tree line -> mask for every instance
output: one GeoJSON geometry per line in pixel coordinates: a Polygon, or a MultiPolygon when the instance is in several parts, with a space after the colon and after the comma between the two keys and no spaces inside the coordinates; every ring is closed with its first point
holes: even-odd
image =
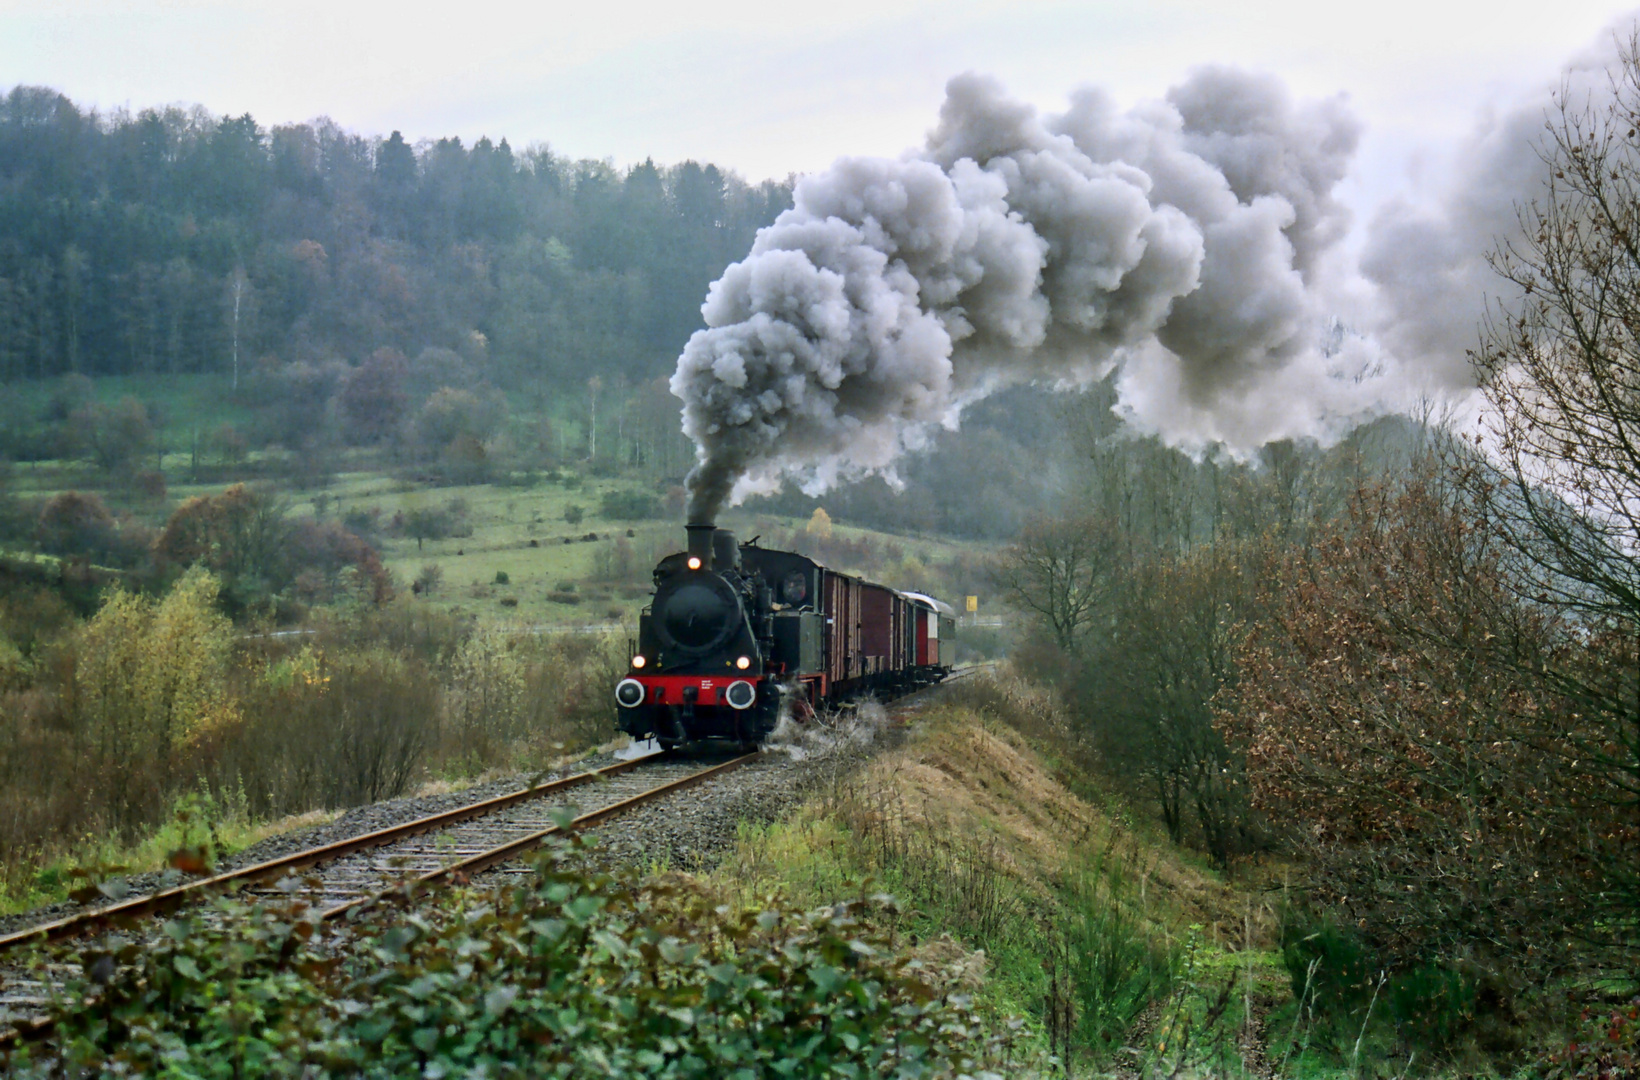
{"type": "Polygon", "coordinates": [[[47,88],[18,86],[0,99],[0,380],[80,375],[211,372],[240,380],[256,365],[358,361],[385,347],[413,357],[428,347],[482,354],[500,382],[618,374],[634,381],[662,373],[696,326],[707,286],[790,201],[790,183],[749,184],[729,172],[691,161],[662,169],[650,160],[622,171],[607,161],[570,161],[539,145],[516,152],[506,140],[443,138],[411,146],[397,131],[382,139],[349,132],[328,119],[265,128],[251,116],[217,116],[200,107],[96,113],[47,88]]]}

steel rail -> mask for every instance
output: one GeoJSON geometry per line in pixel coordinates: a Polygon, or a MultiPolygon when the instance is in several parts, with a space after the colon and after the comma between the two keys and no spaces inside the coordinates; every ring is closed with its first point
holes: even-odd
{"type": "MultiPolygon", "coordinates": [[[[563,826],[556,824],[512,840],[461,861],[417,876],[414,880],[349,901],[318,914],[320,924],[350,915],[385,900],[411,897],[422,888],[464,879],[526,853],[554,834],[593,825],[670,794],[676,794],[763,757],[762,751],[756,751],[668,782],[608,806],[579,815],[563,826]]],[[[191,884],[195,888],[224,881],[264,878],[277,871],[310,865],[429,830],[441,824],[456,824],[541,794],[587,783],[597,777],[618,774],[664,754],[655,753],[486,801],[319,848],[312,849],[191,884]],[[347,845],[351,850],[322,855],[347,845]]],[[[12,1023],[10,1031],[0,1031],[0,1050],[46,1036],[57,1023],[57,1017],[46,1016],[12,1023]]],[[[40,934],[54,923],[9,937],[50,941],[40,934]]],[[[75,917],[92,921],[111,914],[111,908],[75,917]]],[[[174,889],[139,900],[156,900],[161,896],[172,897],[183,889],[174,889]]],[[[86,923],[77,930],[58,932],[58,939],[84,930],[86,923]]],[[[149,906],[148,913],[161,909],[149,906]]]]}
{"type": "MultiPolygon", "coordinates": [[[[549,836],[567,831],[566,827],[555,824],[454,863],[420,875],[412,881],[352,900],[324,911],[318,916],[321,923],[342,917],[385,899],[413,894],[419,887],[468,877],[494,866],[514,859],[538,846],[549,836]]],[[[744,755],[658,786],[613,804],[575,817],[567,825],[567,829],[577,829],[592,825],[636,807],[695,786],[716,776],[748,764],[762,756],[761,750],[744,755]]]]}
{"type": "Polygon", "coordinates": [[[117,920],[139,918],[174,910],[198,895],[205,895],[237,882],[254,882],[294,872],[402,839],[488,815],[511,806],[626,772],[663,755],[656,752],[421,818],[165,889],[0,936],[0,952],[25,944],[44,944],[76,936],[104,927],[117,920]]]}

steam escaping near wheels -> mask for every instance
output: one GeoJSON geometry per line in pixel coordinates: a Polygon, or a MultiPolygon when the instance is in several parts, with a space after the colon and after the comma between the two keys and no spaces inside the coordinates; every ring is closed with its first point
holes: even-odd
{"type": "Polygon", "coordinates": [[[875,700],[867,699],[844,705],[834,710],[812,715],[806,722],[796,721],[790,708],[783,708],[775,728],[763,743],[762,750],[784,754],[798,761],[825,756],[842,751],[871,747],[890,724],[891,719],[885,707],[875,700]]]}
{"type": "Polygon", "coordinates": [[[988,78],[970,74],[950,80],[940,118],[923,149],[897,159],[849,158],[797,182],[793,207],[760,232],[749,254],[712,285],[702,309],[707,326],[688,341],[671,381],[699,460],[689,479],[689,521],[712,521],[726,503],[794,481],[810,493],[875,472],[896,483],[895,462],[942,426],[955,427],[964,407],[1011,383],[1085,384],[1120,367],[1123,405],[1138,421],[1184,416],[1197,439],[1255,446],[1273,437],[1318,434],[1344,414],[1374,407],[1357,380],[1328,389],[1317,373],[1344,360],[1323,355],[1322,312],[1312,290],[1323,262],[1348,227],[1347,211],[1332,197],[1356,146],[1360,127],[1339,98],[1295,105],[1277,79],[1205,68],[1160,100],[1122,113],[1098,90],[1079,91],[1065,115],[1043,118],[988,78]],[[1301,384],[1303,394],[1271,395],[1272,386],[1301,384]]]}

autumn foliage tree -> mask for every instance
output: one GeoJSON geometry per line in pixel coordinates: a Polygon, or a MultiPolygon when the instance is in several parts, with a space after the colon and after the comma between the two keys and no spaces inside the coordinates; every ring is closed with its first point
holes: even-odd
{"type": "Polygon", "coordinates": [[[342,525],[290,519],[283,499],[239,483],[214,496],[195,496],[174,511],[155,543],[155,558],[162,568],[206,567],[222,579],[224,604],[236,614],[273,600],[300,581],[308,599],[333,599],[340,592],[351,593],[367,603],[381,604],[393,596],[391,580],[374,548],[342,525]]]}
{"type": "Polygon", "coordinates": [[[139,557],[147,532],[128,521],[121,523],[96,493],[67,491],[52,496],[41,506],[36,525],[36,537],[43,551],[56,555],[124,565],[139,557]]]}
{"type": "Polygon", "coordinates": [[[380,442],[396,434],[410,402],[403,386],[406,375],[406,360],[396,349],[381,348],[344,378],[337,400],[346,423],[342,434],[350,443],[363,444],[380,442]]]}
{"type": "Polygon", "coordinates": [[[158,603],[128,592],[115,591],[79,633],[76,664],[69,690],[73,726],[83,748],[79,760],[89,774],[76,779],[81,788],[91,792],[115,829],[127,835],[159,814],[174,779],[189,777],[189,746],[236,720],[236,707],[227,691],[228,662],[233,642],[231,623],[217,610],[218,582],[209,572],[197,567],[185,573],[158,603]]]}
{"type": "Polygon", "coordinates": [[[1572,962],[1566,946],[1595,936],[1599,894],[1610,885],[1597,853],[1615,839],[1634,840],[1599,776],[1580,757],[1579,740],[1591,733],[1592,721],[1540,674],[1588,644],[1555,610],[1521,600],[1511,586],[1512,552],[1466,498],[1428,473],[1403,488],[1377,487],[1360,492],[1346,517],[1322,532],[1313,551],[1289,554],[1272,578],[1270,616],[1254,625],[1238,659],[1242,675],[1233,692],[1220,697],[1219,729],[1244,755],[1252,802],[1304,858],[1309,899],[1364,936],[1387,962],[1404,965],[1466,959],[1496,970],[1550,972],[1572,962]]]}

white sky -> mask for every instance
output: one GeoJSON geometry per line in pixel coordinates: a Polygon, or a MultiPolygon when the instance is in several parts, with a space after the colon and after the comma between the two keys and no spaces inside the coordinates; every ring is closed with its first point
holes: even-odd
{"type": "Polygon", "coordinates": [[[1074,86],[1098,83],[1126,102],[1158,95],[1198,63],[1228,63],[1280,74],[1300,97],[1346,93],[1367,126],[1355,173],[1340,193],[1362,220],[1390,194],[1428,195],[1441,184],[1454,145],[1487,113],[1551,86],[1561,65],[1595,41],[1628,7],[1610,0],[1420,0],[1330,3],[1307,0],[1118,2],[841,0],[807,6],[763,2],[575,3],[257,0],[0,0],[0,85],[45,84],[99,108],[197,102],[218,113],[251,113],[266,126],[327,114],[349,128],[376,135],[400,128],[410,140],[445,135],[507,137],[517,147],[545,141],[562,154],[668,163],[690,157],[730,165],[752,179],[815,170],[842,154],[896,154],[919,141],[934,121],[946,78],[969,68],[998,75],[1013,94],[1056,112],[1074,86]]]}

